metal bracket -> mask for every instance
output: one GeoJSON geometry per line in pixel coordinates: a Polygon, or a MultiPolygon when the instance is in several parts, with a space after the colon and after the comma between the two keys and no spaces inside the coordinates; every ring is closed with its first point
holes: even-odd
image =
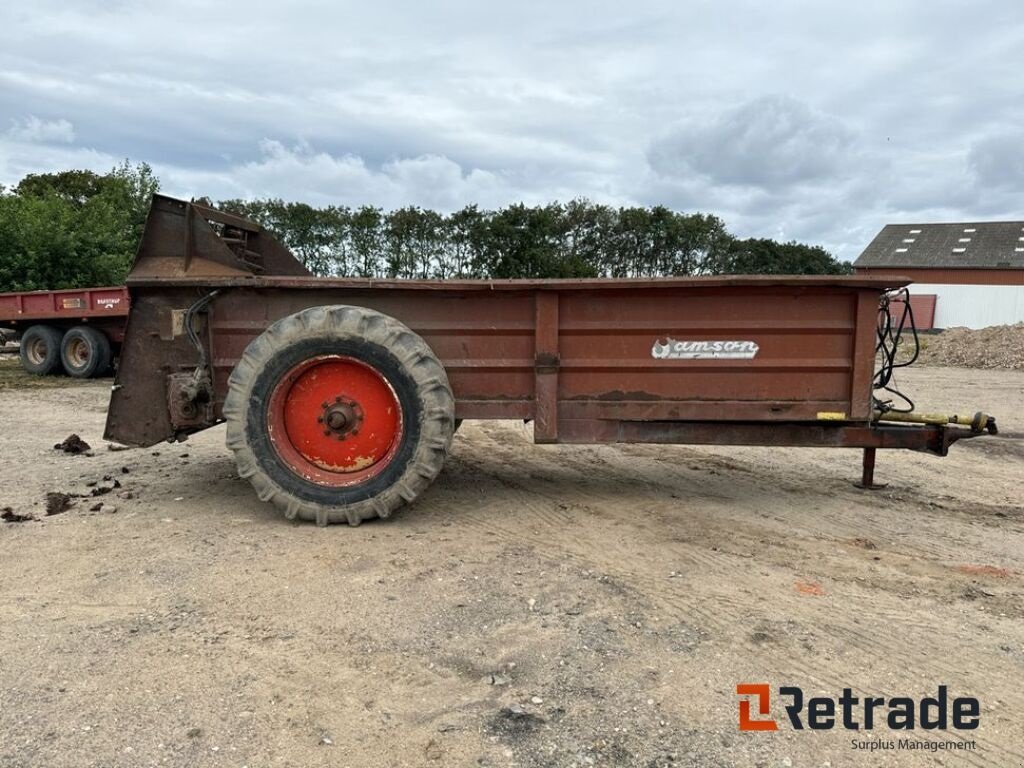
{"type": "Polygon", "coordinates": [[[206,426],[214,421],[212,390],[208,377],[204,376],[198,378],[192,373],[178,373],[167,376],[167,402],[170,421],[175,430],[187,429],[206,426]]]}

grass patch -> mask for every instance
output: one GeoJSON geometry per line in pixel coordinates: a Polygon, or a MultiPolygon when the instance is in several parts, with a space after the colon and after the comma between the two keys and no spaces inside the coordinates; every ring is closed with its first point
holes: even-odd
{"type": "Polygon", "coordinates": [[[46,389],[61,388],[73,386],[85,386],[98,382],[109,383],[110,379],[97,379],[89,380],[75,379],[65,375],[36,376],[28,373],[22,368],[17,355],[3,354],[0,358],[0,391],[11,389],[46,389]]]}

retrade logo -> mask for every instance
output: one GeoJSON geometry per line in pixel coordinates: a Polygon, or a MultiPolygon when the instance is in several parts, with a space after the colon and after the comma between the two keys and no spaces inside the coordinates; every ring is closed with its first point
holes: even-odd
{"type": "MultiPolygon", "coordinates": [[[[739,701],[739,727],[741,731],[773,731],[779,729],[776,721],[772,718],[755,720],[751,716],[751,700],[744,698],[739,701]]],[[[770,715],[770,685],[763,684],[737,684],[736,693],[741,696],[753,696],[757,702],[757,708],[760,716],[770,715]]]]}
{"type": "MultiPolygon", "coordinates": [[[[975,730],[980,724],[980,702],[976,697],[949,697],[947,685],[939,685],[935,696],[911,697],[855,696],[851,688],[844,688],[839,697],[824,696],[806,697],[801,687],[793,686],[779,686],[777,693],[790,726],[795,730],[830,730],[837,728],[856,731],[883,728],[895,731],[930,730],[975,730]]],[[[774,731],[779,729],[779,723],[772,715],[772,687],[766,683],[742,683],[736,685],[736,694],[741,697],[738,703],[738,721],[740,731],[774,731]]]]}

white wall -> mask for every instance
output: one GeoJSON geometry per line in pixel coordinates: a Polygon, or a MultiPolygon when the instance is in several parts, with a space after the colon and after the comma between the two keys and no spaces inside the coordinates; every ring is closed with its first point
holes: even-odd
{"type": "Polygon", "coordinates": [[[934,323],[935,328],[947,328],[959,326],[971,328],[982,328],[995,325],[1007,325],[1024,322],[1024,286],[968,285],[914,283],[909,288],[912,294],[933,294],[937,296],[934,323]]]}

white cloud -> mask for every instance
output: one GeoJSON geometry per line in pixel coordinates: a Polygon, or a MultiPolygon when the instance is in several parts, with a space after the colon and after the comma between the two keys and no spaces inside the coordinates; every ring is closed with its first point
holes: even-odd
{"type": "Polygon", "coordinates": [[[978,183],[987,187],[1018,189],[1024,188],[1024,132],[1014,131],[983,138],[973,143],[968,154],[968,164],[978,183]]]}
{"type": "Polygon", "coordinates": [[[665,176],[701,175],[716,183],[768,189],[834,177],[845,169],[852,158],[853,132],[838,119],[791,97],[764,96],[714,114],[699,113],[653,143],[649,156],[652,167],[665,176]]]}
{"type": "Polygon", "coordinates": [[[465,170],[450,158],[437,155],[390,159],[374,170],[363,158],[350,154],[337,156],[315,149],[306,141],[288,147],[281,141],[266,139],[260,142],[260,158],[233,165],[220,172],[182,171],[169,167],[158,169],[167,189],[186,196],[205,195],[217,198],[236,197],[279,197],[319,204],[372,205],[388,208],[416,205],[443,210],[452,210],[474,203],[486,206],[500,206],[520,193],[501,175],[479,169],[465,170]]]}
{"type": "Polygon", "coordinates": [[[65,119],[60,119],[48,121],[41,119],[34,115],[30,115],[24,118],[11,120],[11,126],[7,132],[8,137],[16,141],[39,143],[72,143],[75,139],[75,132],[72,123],[65,119]]]}

